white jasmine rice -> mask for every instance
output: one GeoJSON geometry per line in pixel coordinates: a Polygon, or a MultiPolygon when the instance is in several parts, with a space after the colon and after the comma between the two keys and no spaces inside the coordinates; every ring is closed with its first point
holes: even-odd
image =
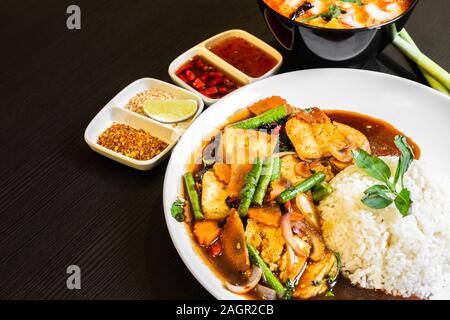
{"type": "MultiPolygon", "coordinates": [[[[405,176],[405,186],[411,191],[412,205],[410,215],[403,218],[394,205],[378,210],[367,207],[361,201],[364,191],[369,187],[380,183],[354,165],[339,173],[331,182],[334,192],[320,203],[319,210],[321,215],[324,238],[329,248],[341,254],[343,274],[355,285],[365,288],[382,290],[390,294],[408,297],[413,296],[421,298],[450,298],[450,200],[443,190],[450,190],[448,181],[432,175],[427,165],[415,160],[405,176]]],[[[391,168],[391,172],[395,173],[398,157],[384,157],[383,159],[391,168]]]]}

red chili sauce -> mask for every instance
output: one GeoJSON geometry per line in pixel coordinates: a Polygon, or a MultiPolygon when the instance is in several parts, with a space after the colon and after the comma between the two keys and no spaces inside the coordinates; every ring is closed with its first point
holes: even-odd
{"type": "Polygon", "coordinates": [[[248,41],[240,37],[229,37],[208,48],[209,50],[236,68],[249,76],[255,78],[261,77],[277,65],[277,60],[272,56],[260,48],[254,45],[248,41]]]}

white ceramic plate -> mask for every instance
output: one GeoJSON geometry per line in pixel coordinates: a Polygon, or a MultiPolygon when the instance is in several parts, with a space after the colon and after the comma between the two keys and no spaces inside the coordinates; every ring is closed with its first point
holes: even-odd
{"type": "Polygon", "coordinates": [[[181,191],[181,179],[190,154],[200,145],[201,139],[223,124],[227,118],[238,110],[266,97],[279,94],[294,106],[303,107],[317,106],[324,109],[334,109],[349,110],[373,116],[388,121],[416,141],[421,148],[423,160],[432,161],[437,166],[445,167],[450,155],[449,141],[450,129],[448,122],[450,118],[450,99],[442,94],[418,83],[385,74],[367,71],[347,69],[318,69],[288,73],[272,77],[247,86],[230,95],[213,105],[198,118],[186,132],[172,152],[165,176],[163,201],[167,226],[177,251],[190,271],[203,286],[214,296],[219,299],[241,299],[243,298],[226,290],[221,282],[196,253],[184,225],[175,221],[170,215],[170,206],[181,191]]]}

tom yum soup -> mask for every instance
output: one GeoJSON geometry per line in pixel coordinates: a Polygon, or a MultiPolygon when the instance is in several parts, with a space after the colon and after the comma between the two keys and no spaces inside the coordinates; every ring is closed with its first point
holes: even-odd
{"type": "Polygon", "coordinates": [[[266,4],[279,13],[288,18],[295,21],[319,27],[339,29],[347,29],[367,27],[381,24],[397,17],[404,13],[412,4],[414,0],[306,0],[264,0],[266,4]]]}

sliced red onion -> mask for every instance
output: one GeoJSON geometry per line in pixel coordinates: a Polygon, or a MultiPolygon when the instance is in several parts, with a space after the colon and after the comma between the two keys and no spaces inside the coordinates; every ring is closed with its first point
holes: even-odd
{"type": "Polygon", "coordinates": [[[277,295],[276,291],[270,288],[258,284],[257,287],[257,292],[263,299],[268,300],[277,300],[277,295]]]}
{"type": "Polygon", "coordinates": [[[296,255],[302,257],[307,257],[309,254],[308,244],[302,241],[305,245],[301,246],[300,242],[295,239],[292,230],[290,218],[292,214],[292,212],[283,215],[280,222],[283,236],[288,246],[292,248],[296,255]]]}
{"type": "Polygon", "coordinates": [[[252,273],[247,283],[242,286],[238,286],[231,284],[228,282],[225,283],[225,287],[229,290],[234,293],[241,294],[246,293],[250,291],[257,286],[263,274],[263,273],[260,267],[254,266],[252,270],[252,273]]]}

